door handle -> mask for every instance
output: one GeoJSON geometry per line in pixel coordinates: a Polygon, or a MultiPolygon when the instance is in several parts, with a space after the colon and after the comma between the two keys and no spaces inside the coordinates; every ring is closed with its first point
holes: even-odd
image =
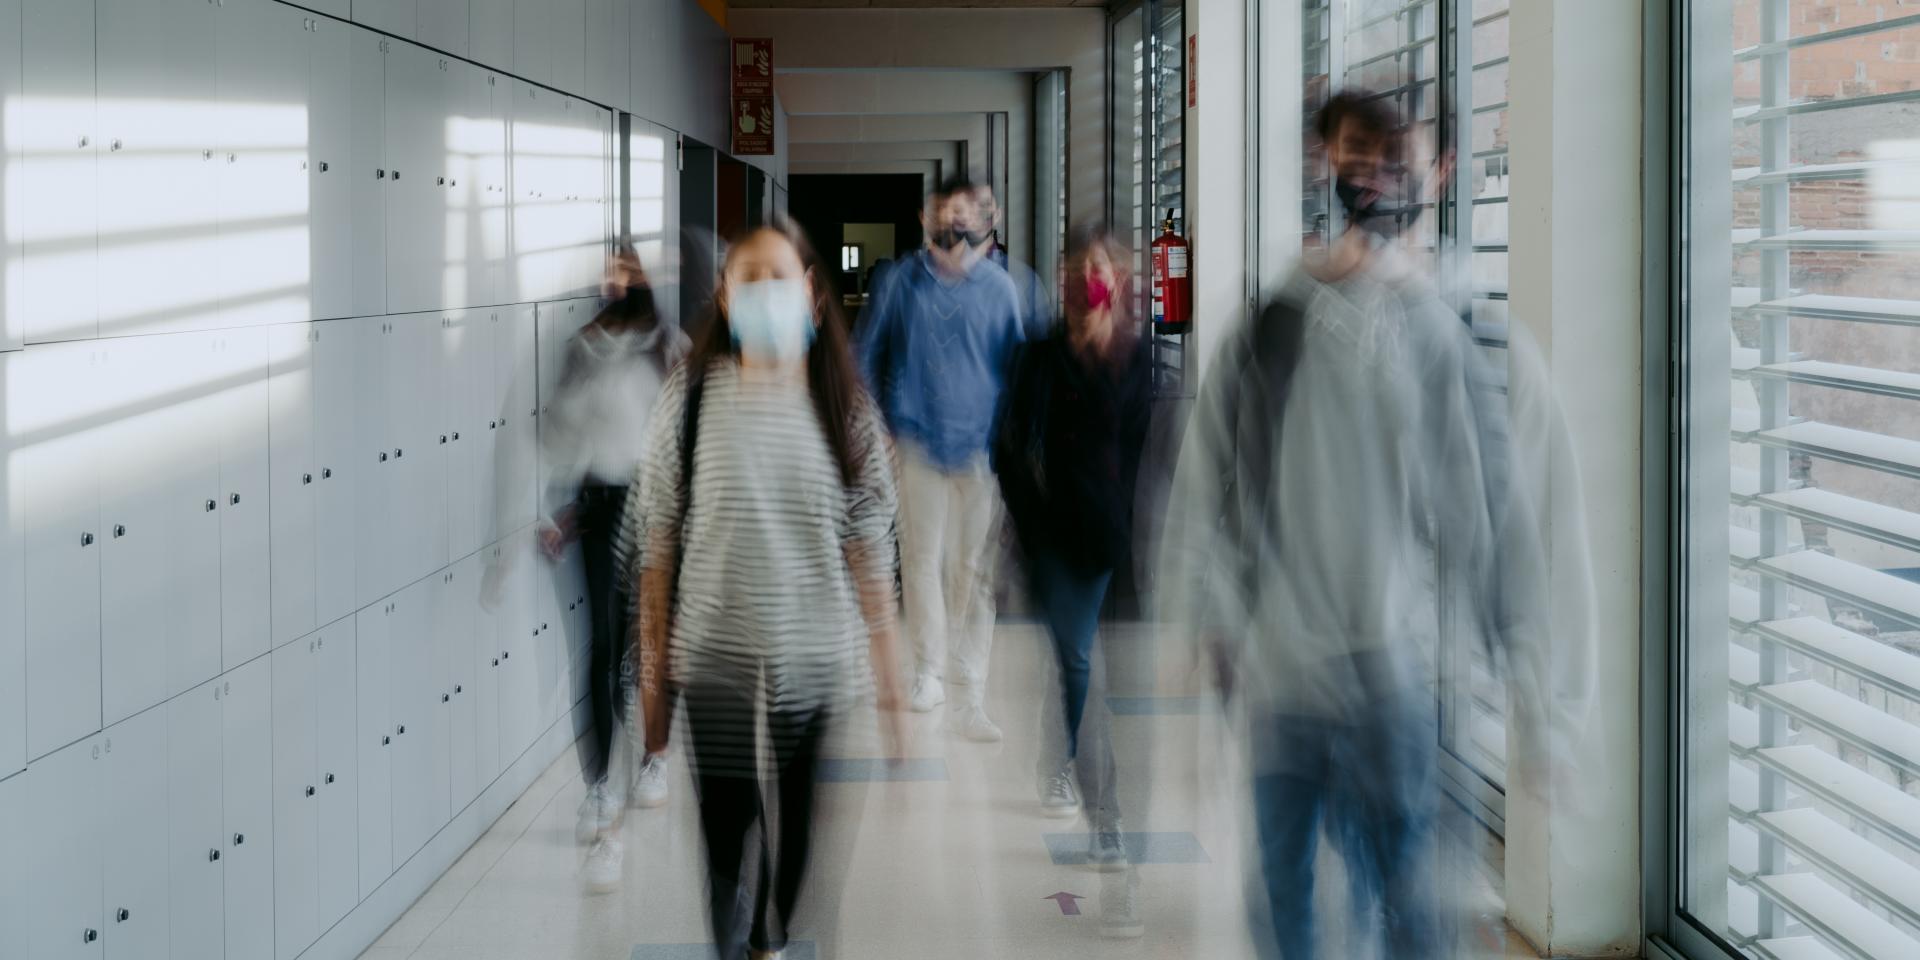
{"type": "Polygon", "coordinates": [[[403,448],[396,448],[393,456],[397,459],[403,456],[403,448]]]}
{"type": "Polygon", "coordinates": [[[446,178],[443,176],[436,178],[436,185],[442,186],[446,185],[446,178]]]}
{"type": "Polygon", "coordinates": [[[130,919],[130,911],[123,907],[116,910],[116,922],[124,922],[130,919]]]}
{"type": "Polygon", "coordinates": [[[504,661],[504,659],[510,659],[510,651],[503,651],[501,657],[504,661]]]}
{"type": "Polygon", "coordinates": [[[391,175],[391,179],[396,182],[400,179],[401,172],[396,169],[392,171],[391,175]]]}
{"type": "Polygon", "coordinates": [[[313,475],[310,473],[303,473],[303,485],[310,485],[313,481],[313,475]]]}
{"type": "Polygon", "coordinates": [[[325,783],[330,785],[335,782],[335,775],[328,773],[325,777],[325,783]]]}
{"type": "Polygon", "coordinates": [[[331,478],[332,472],[330,468],[323,468],[321,475],[323,479],[331,478]]]}
{"type": "Polygon", "coordinates": [[[494,667],[498,667],[500,663],[500,658],[493,658],[491,664],[494,667]]]}
{"type": "Polygon", "coordinates": [[[233,842],[236,846],[244,844],[245,838],[244,833],[235,833],[234,836],[233,842]]]}
{"type": "Polygon", "coordinates": [[[305,788],[305,796],[310,797],[315,796],[315,787],[310,785],[305,788]]]}
{"type": "Polygon", "coordinates": [[[448,443],[448,434],[441,434],[439,440],[440,444],[444,444],[448,443]]]}
{"type": "Polygon", "coordinates": [[[205,511],[210,512],[215,510],[217,506],[216,500],[209,499],[205,501],[204,507],[205,511]]]}
{"type": "Polygon", "coordinates": [[[125,526],[120,524],[116,524],[113,529],[113,536],[116,538],[120,538],[126,535],[127,530],[125,526]]]}
{"type": "Polygon", "coordinates": [[[397,726],[396,735],[402,735],[406,732],[406,728],[404,724],[402,724],[397,726]]]}
{"type": "Polygon", "coordinates": [[[218,862],[221,858],[221,854],[220,849],[210,849],[208,858],[209,862],[218,862]]]}
{"type": "Polygon", "coordinates": [[[454,691],[457,695],[463,693],[463,685],[459,685],[457,684],[454,691]]]}
{"type": "Polygon", "coordinates": [[[446,703],[450,702],[450,695],[443,692],[442,698],[442,702],[446,703]]]}
{"type": "Polygon", "coordinates": [[[383,736],[382,742],[382,746],[390,745],[391,741],[391,736],[383,736]]]}
{"type": "Polygon", "coordinates": [[[378,462],[387,462],[388,458],[388,454],[383,451],[378,454],[378,462]]]}
{"type": "Polygon", "coordinates": [[[110,143],[110,151],[117,151],[121,150],[123,145],[121,140],[119,138],[115,138],[110,143]]]}
{"type": "Polygon", "coordinates": [[[460,438],[460,434],[457,430],[452,435],[452,439],[457,442],[460,438]]]}
{"type": "Polygon", "coordinates": [[[383,169],[376,169],[376,179],[386,179],[386,171],[383,169]]]}
{"type": "Polygon", "coordinates": [[[326,161],[320,161],[318,165],[319,172],[324,173],[329,171],[329,163],[326,161]]]}
{"type": "Polygon", "coordinates": [[[92,943],[98,939],[98,932],[90,928],[84,931],[83,938],[83,943],[92,943]]]}
{"type": "Polygon", "coordinates": [[[241,495],[236,492],[230,495],[230,505],[238,505],[241,501],[241,495]]]}
{"type": "Polygon", "coordinates": [[[87,532],[82,532],[80,540],[82,548],[92,545],[94,541],[94,535],[87,532]]]}

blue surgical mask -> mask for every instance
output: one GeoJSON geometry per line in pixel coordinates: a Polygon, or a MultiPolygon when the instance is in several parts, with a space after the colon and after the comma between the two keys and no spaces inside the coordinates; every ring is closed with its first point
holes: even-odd
{"type": "Polygon", "coordinates": [[[761,363],[783,363],[801,359],[810,345],[815,332],[812,308],[804,279],[758,281],[738,284],[729,291],[727,315],[734,343],[745,357],[761,363]]]}

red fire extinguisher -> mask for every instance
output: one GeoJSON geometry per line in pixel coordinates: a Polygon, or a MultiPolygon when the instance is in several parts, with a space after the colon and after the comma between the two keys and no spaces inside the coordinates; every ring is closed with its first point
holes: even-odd
{"type": "Polygon", "coordinates": [[[1152,319],[1155,332],[1163,334],[1184,334],[1191,330],[1191,283],[1189,275],[1189,245],[1175,230],[1174,210],[1169,209],[1163,224],[1163,233],[1152,242],[1152,319]]]}

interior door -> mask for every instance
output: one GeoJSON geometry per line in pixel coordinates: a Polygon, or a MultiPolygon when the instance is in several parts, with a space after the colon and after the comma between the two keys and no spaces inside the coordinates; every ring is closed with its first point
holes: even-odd
{"type": "Polygon", "coordinates": [[[354,189],[362,172],[354,161],[354,28],[333,19],[308,18],[308,203],[310,229],[310,296],[313,318],[324,319],[351,316],[355,308],[354,189]]]}
{"type": "Polygon", "coordinates": [[[494,353],[494,381],[499,407],[495,457],[497,462],[496,493],[500,506],[496,537],[503,539],[534,520],[537,498],[535,486],[537,394],[536,355],[537,317],[534,303],[509,305],[500,309],[494,353]]]}
{"type": "Polygon", "coordinates": [[[465,127],[472,136],[471,150],[464,151],[469,165],[466,184],[477,218],[472,234],[475,246],[470,250],[470,259],[477,281],[473,305],[494,305],[516,299],[510,265],[509,171],[507,110],[511,102],[512,85],[504,75],[479,69],[470,71],[469,123],[465,127]]]}
{"type": "Polygon", "coordinates": [[[102,761],[105,773],[104,818],[95,828],[104,834],[104,889],[106,954],[110,958],[144,958],[165,955],[169,948],[168,819],[168,780],[167,711],[149,710],[110,728],[102,736],[102,761]]]}
{"type": "Polygon", "coordinates": [[[355,618],[346,617],[322,629],[315,638],[317,665],[315,673],[318,813],[317,902],[320,929],[329,928],[359,902],[358,852],[357,737],[358,712],[355,685],[357,681],[355,618]]]}
{"type": "Polygon", "coordinates": [[[275,958],[293,960],[317,938],[318,828],[315,685],[318,660],[315,647],[317,636],[310,636],[275,650],[271,658],[274,849],[274,910],[275,958]]]}
{"type": "Polygon", "coordinates": [[[227,957],[270,957],[274,949],[275,879],[272,698],[271,660],[261,656],[229,672],[222,681],[225,875],[225,930],[227,957]]]}
{"type": "Polygon", "coordinates": [[[12,453],[25,527],[24,556],[30,558],[23,575],[26,606],[25,666],[33,681],[25,686],[27,754],[30,761],[101,728],[101,556],[98,469],[102,412],[108,405],[97,385],[103,374],[101,348],[91,343],[42,347],[5,358],[12,395],[49,398],[36,415],[26,409],[12,439],[18,446],[12,453]]]}
{"type": "Polygon", "coordinates": [[[101,332],[107,336],[214,328],[219,304],[216,280],[219,246],[211,229],[216,222],[216,124],[214,14],[218,7],[196,0],[96,0],[99,114],[103,143],[99,158],[99,247],[103,264],[113,264],[114,282],[98,284],[101,332]]]}
{"type": "Polygon", "coordinates": [[[368,897],[393,871],[393,734],[391,696],[393,684],[391,655],[393,599],[389,599],[362,610],[356,618],[356,668],[358,803],[358,884],[360,898],[368,897]]]}
{"type": "Polygon", "coordinates": [[[361,357],[357,341],[362,331],[370,333],[377,321],[337,320],[313,324],[313,391],[315,462],[315,621],[321,626],[350,615],[355,609],[358,569],[357,546],[357,478],[376,465],[362,455],[372,444],[362,444],[357,437],[356,366],[361,357]]]}
{"type": "Polygon", "coordinates": [[[166,703],[168,792],[167,796],[171,950],[174,957],[221,957],[225,952],[224,884],[223,837],[222,680],[211,680],[166,703]]]}
{"type": "Polygon", "coordinates": [[[474,702],[474,720],[473,725],[475,764],[472,794],[476,798],[502,771],[500,695],[501,660],[503,631],[500,602],[504,597],[503,550],[496,544],[481,552],[481,579],[471,593],[473,628],[469,640],[473,666],[474,702]]]}
{"type": "Polygon", "coordinates": [[[318,474],[314,459],[315,429],[319,414],[314,408],[316,323],[279,324],[268,330],[268,402],[270,558],[272,637],[275,647],[308,634],[316,627],[316,498],[318,474]]]}
{"type": "Polygon", "coordinates": [[[22,161],[18,215],[24,248],[20,302],[25,318],[25,340],[31,343],[94,337],[98,331],[97,241],[98,237],[98,138],[95,4],[62,0],[25,0],[21,33],[23,109],[31,109],[33,119],[9,130],[19,132],[22,161]]]}
{"type": "Polygon", "coordinates": [[[220,392],[220,495],[222,630],[223,663],[229,670],[269,650],[271,640],[269,519],[269,394],[267,329],[242,329],[225,332],[219,339],[223,373],[230,386],[220,392]]]}
{"type": "Polygon", "coordinates": [[[104,793],[107,781],[101,757],[105,736],[101,734],[80,740],[33,763],[27,772],[28,812],[26,822],[35,826],[28,834],[28,942],[35,960],[100,960],[104,957],[103,862],[108,833],[99,821],[108,808],[104,793]]]}
{"type": "Polygon", "coordinates": [[[475,418],[474,380],[477,374],[475,355],[479,350],[479,337],[489,333],[485,312],[465,310],[449,313],[441,330],[439,360],[442,376],[437,418],[446,438],[444,465],[444,500],[447,519],[447,560],[452,561],[471,554],[481,546],[478,507],[480,464],[477,458],[481,434],[488,432],[475,418]]]}
{"type": "Polygon", "coordinates": [[[218,178],[218,252],[216,258],[221,327],[252,326],[307,320],[312,314],[309,106],[309,17],[281,3],[252,0],[216,6],[218,77],[217,145],[214,165],[218,178]]]}

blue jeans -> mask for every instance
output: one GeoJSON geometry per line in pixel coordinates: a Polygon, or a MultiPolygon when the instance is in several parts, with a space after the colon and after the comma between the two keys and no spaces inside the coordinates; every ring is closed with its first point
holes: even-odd
{"type": "Polygon", "coordinates": [[[1087,705],[1094,685],[1092,653],[1098,631],[1099,615],[1113,571],[1086,572],[1078,569],[1044,548],[1027,557],[1032,596],[1053,640],[1059,677],[1058,696],[1050,696],[1044,712],[1040,775],[1051,776],[1072,762],[1083,800],[1097,828],[1110,826],[1119,818],[1113,791],[1114,760],[1103,711],[1093,723],[1087,723],[1087,705]]]}
{"type": "Polygon", "coordinates": [[[1441,914],[1432,771],[1437,743],[1435,728],[1414,708],[1399,707],[1387,696],[1370,716],[1354,723],[1307,717],[1276,715],[1255,720],[1251,738],[1267,762],[1254,780],[1255,817],[1266,902],[1250,902],[1251,909],[1266,911],[1273,929],[1275,956],[1289,960],[1312,960],[1319,955],[1317,920],[1314,910],[1315,863],[1322,831],[1342,856],[1350,878],[1357,932],[1370,936],[1376,922],[1388,956],[1401,960],[1446,956],[1448,946],[1441,914]]]}

